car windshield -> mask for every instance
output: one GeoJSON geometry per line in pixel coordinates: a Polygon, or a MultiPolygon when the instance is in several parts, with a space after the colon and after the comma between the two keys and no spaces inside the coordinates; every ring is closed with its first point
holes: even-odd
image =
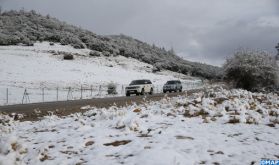
{"type": "Polygon", "coordinates": [[[135,80],[131,82],[130,85],[138,85],[145,84],[146,81],[144,80],[135,80]]]}
{"type": "Polygon", "coordinates": [[[176,84],[176,81],[167,81],[166,85],[167,84],[176,84]]]}

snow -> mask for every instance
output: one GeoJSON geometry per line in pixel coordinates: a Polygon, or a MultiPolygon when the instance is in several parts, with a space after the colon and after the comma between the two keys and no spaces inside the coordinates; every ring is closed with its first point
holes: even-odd
{"type": "Polygon", "coordinates": [[[0,55],[1,59],[0,64],[0,104],[7,104],[6,93],[6,89],[9,88],[8,95],[8,104],[21,103],[22,101],[24,91],[26,88],[30,98],[30,102],[35,102],[42,101],[42,88],[45,88],[45,96],[44,101],[56,101],[56,92],[58,87],[59,93],[59,100],[67,100],[67,96],[70,86],[73,91],[73,99],[79,99],[81,85],[85,89],[89,89],[93,88],[93,95],[90,90],[84,90],[84,97],[89,98],[96,95],[104,97],[106,93],[106,85],[111,82],[112,82],[118,85],[118,91],[119,95],[124,95],[123,88],[133,80],[138,79],[150,79],[155,84],[156,90],[154,91],[161,91],[162,85],[169,80],[181,78],[185,78],[183,81],[185,88],[195,84],[201,84],[200,80],[194,79],[188,76],[164,70],[164,71],[157,73],[152,73],[152,65],[147,64],[131,58],[127,58],[122,56],[110,57],[100,56],[102,57],[90,57],[89,55],[90,49],[75,49],[70,46],[64,46],[57,44],[52,46],[47,42],[41,42],[29,47],[25,46],[0,46],[0,55]],[[63,60],[63,54],[68,53],[74,54],[75,60],[63,60]],[[103,86],[101,92],[99,92],[99,85],[103,86]]]}
{"type": "Polygon", "coordinates": [[[167,98],[154,102],[147,102],[142,105],[133,105],[125,107],[111,107],[107,109],[99,109],[87,106],[88,111],[83,114],[77,113],[64,117],[52,116],[46,116],[42,120],[33,122],[23,122],[15,121],[12,116],[0,115],[0,131],[0,164],[108,164],[233,164],[258,164],[261,159],[272,159],[277,160],[279,155],[278,123],[279,115],[279,98],[277,94],[252,93],[244,90],[229,90],[219,89],[217,90],[207,90],[189,96],[185,95],[173,98],[167,98]]]}

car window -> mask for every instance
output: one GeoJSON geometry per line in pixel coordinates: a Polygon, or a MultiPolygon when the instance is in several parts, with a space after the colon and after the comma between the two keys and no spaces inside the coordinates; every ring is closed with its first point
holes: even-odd
{"type": "Polygon", "coordinates": [[[145,81],[146,80],[135,80],[131,82],[130,85],[139,85],[146,84],[145,81]]]}
{"type": "Polygon", "coordinates": [[[166,85],[167,84],[176,84],[176,81],[167,81],[166,85]]]}

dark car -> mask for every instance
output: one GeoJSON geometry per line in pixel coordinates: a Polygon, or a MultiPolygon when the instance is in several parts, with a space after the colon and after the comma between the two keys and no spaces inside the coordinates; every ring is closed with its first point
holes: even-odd
{"type": "Polygon", "coordinates": [[[180,81],[178,80],[170,80],[172,81],[168,81],[164,84],[163,89],[163,91],[164,93],[169,92],[173,92],[171,91],[178,92],[176,91],[182,92],[182,85],[180,81]]]}

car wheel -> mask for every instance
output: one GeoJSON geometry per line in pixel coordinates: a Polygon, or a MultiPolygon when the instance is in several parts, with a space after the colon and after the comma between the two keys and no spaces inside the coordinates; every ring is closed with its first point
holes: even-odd
{"type": "Polygon", "coordinates": [[[182,92],[182,88],[178,91],[181,92],[182,92]]]}
{"type": "Polygon", "coordinates": [[[130,96],[130,93],[126,93],[126,96],[130,96]]]}
{"type": "Polygon", "coordinates": [[[136,96],[139,96],[140,93],[136,93],[136,96]]]}
{"type": "Polygon", "coordinates": [[[144,88],[142,88],[141,93],[141,95],[144,95],[145,93],[144,88]]]}
{"type": "Polygon", "coordinates": [[[165,89],[164,91],[163,89],[163,93],[166,93],[165,89]]]}
{"type": "Polygon", "coordinates": [[[149,94],[152,95],[153,93],[153,87],[152,89],[151,87],[150,92],[149,94]]]}

